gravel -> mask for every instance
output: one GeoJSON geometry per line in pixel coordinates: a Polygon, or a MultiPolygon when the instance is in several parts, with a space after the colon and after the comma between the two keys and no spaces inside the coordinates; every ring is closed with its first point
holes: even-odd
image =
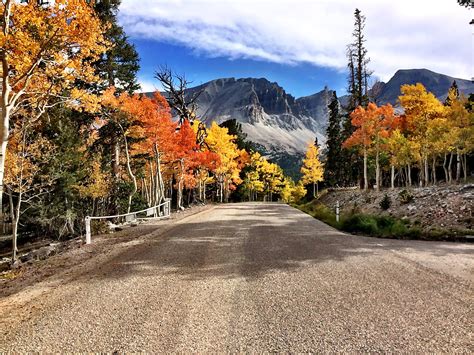
{"type": "Polygon", "coordinates": [[[327,352],[449,352],[472,353],[472,318],[474,245],[414,241],[384,240],[343,234],[293,208],[280,204],[244,203],[225,205],[176,221],[166,231],[149,235],[118,251],[110,258],[97,262],[92,270],[74,272],[53,288],[41,291],[41,283],[0,300],[0,352],[139,352],[327,352]],[[17,307],[4,307],[27,292],[31,296],[17,307]]]}

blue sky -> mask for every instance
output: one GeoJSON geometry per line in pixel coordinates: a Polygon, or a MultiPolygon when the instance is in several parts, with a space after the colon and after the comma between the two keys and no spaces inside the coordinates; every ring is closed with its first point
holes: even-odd
{"type": "Polygon", "coordinates": [[[345,87],[346,45],[351,42],[354,8],[358,6],[367,18],[365,31],[366,45],[371,61],[369,68],[373,70],[376,77],[387,82],[397,69],[425,68],[455,77],[468,79],[474,76],[473,42],[474,36],[469,22],[474,14],[469,10],[460,6],[453,0],[243,0],[122,0],[119,17],[121,23],[140,54],[142,67],[139,78],[143,88],[149,90],[160,85],[153,78],[153,73],[159,65],[166,64],[176,72],[186,74],[196,85],[216,78],[227,77],[265,77],[280,84],[288,92],[297,97],[315,93],[327,85],[341,94],[345,87]]]}
{"type": "Polygon", "coordinates": [[[282,86],[287,92],[296,97],[307,96],[322,90],[325,85],[340,92],[345,91],[346,76],[344,72],[329,68],[320,67],[307,63],[288,64],[241,58],[233,59],[222,57],[210,57],[204,54],[199,54],[182,45],[158,42],[150,39],[130,38],[141,56],[141,68],[139,77],[145,89],[159,88],[159,82],[153,78],[155,72],[160,65],[166,65],[178,73],[185,74],[188,79],[193,81],[192,85],[198,85],[217,78],[228,77],[242,78],[247,77],[263,77],[282,86]]]}

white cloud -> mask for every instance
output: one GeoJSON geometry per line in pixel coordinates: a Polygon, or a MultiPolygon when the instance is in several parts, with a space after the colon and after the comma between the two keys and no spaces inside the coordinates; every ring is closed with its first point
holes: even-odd
{"type": "Polygon", "coordinates": [[[426,68],[456,77],[469,78],[473,75],[472,40],[469,23],[472,12],[458,5],[455,0],[360,0],[356,3],[348,0],[152,0],[122,0],[120,20],[129,36],[141,37],[185,45],[197,53],[213,57],[220,56],[231,58],[250,58],[281,63],[293,64],[307,62],[322,66],[344,70],[346,62],[345,47],[351,40],[354,6],[358,6],[367,18],[366,31],[367,47],[372,61],[370,66],[383,81],[389,79],[398,68],[426,68]]]}

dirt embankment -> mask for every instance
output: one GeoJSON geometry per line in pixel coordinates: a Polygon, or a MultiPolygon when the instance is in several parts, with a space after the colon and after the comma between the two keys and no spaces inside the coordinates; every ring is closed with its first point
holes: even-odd
{"type": "Polygon", "coordinates": [[[373,190],[365,192],[361,190],[332,191],[324,194],[320,197],[320,202],[331,208],[335,208],[337,200],[339,202],[342,213],[349,213],[354,210],[369,214],[382,215],[389,215],[402,219],[407,219],[413,224],[418,225],[424,230],[436,229],[468,231],[473,229],[474,221],[473,215],[474,203],[474,183],[464,185],[449,185],[407,189],[403,188],[389,189],[384,189],[378,192],[373,190]],[[383,210],[380,204],[386,193],[390,202],[390,206],[387,210],[383,210]]]}

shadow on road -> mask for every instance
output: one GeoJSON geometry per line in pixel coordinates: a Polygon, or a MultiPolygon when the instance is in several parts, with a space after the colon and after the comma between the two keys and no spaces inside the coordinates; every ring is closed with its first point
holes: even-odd
{"type": "Polygon", "coordinates": [[[457,244],[436,243],[378,239],[344,234],[286,205],[266,204],[222,205],[210,215],[178,225],[168,232],[165,237],[160,237],[155,240],[147,240],[142,244],[131,248],[86,276],[89,283],[93,279],[155,276],[157,274],[172,274],[189,279],[201,279],[211,277],[231,278],[242,277],[247,279],[258,278],[274,272],[291,272],[309,263],[336,262],[354,256],[376,256],[387,250],[399,250],[416,249],[439,256],[455,253],[466,253],[473,256],[473,249],[459,250],[457,244]]]}

